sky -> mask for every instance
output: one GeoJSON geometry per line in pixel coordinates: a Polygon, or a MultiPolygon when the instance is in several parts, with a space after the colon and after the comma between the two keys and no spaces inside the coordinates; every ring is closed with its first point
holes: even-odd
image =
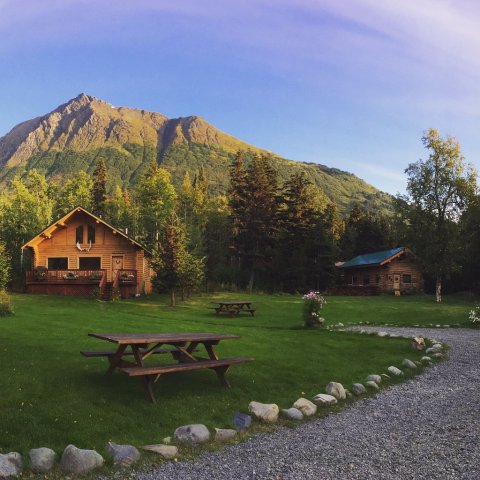
{"type": "Polygon", "coordinates": [[[403,193],[407,181],[404,171],[408,164],[427,157],[420,138],[428,128],[437,128],[443,136],[450,135],[458,138],[467,161],[480,169],[480,3],[472,0],[69,0],[0,0],[0,137],[18,123],[46,113],[83,92],[118,106],[127,106],[160,112],[170,117],[198,115],[229,134],[290,159],[321,164],[350,171],[385,192],[403,193]]]}

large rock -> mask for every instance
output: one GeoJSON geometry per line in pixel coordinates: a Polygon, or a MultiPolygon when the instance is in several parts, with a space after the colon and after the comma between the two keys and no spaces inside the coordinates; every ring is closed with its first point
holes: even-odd
{"type": "Polygon", "coordinates": [[[331,382],[329,383],[328,383],[325,389],[326,393],[333,396],[338,400],[344,400],[346,399],[346,395],[345,390],[342,384],[340,383],[335,382],[331,382]]]}
{"type": "Polygon", "coordinates": [[[387,368],[388,372],[395,376],[399,376],[403,375],[403,372],[401,370],[394,366],[391,366],[387,368]]]}
{"type": "Polygon", "coordinates": [[[114,465],[129,466],[137,462],[140,458],[140,453],[137,448],[131,445],[121,445],[111,442],[109,442],[106,447],[107,452],[112,456],[114,465]]]}
{"type": "Polygon", "coordinates": [[[30,465],[31,470],[37,473],[46,473],[50,471],[53,467],[55,463],[56,459],[56,453],[52,449],[48,448],[42,447],[43,448],[31,449],[29,453],[30,465]]]}
{"type": "Polygon", "coordinates": [[[352,384],[350,389],[354,395],[359,396],[367,393],[364,385],[360,383],[356,383],[352,384]]]}
{"type": "Polygon", "coordinates": [[[432,358],[428,356],[424,356],[421,358],[421,362],[426,363],[430,363],[432,362],[432,358]]]}
{"type": "Polygon", "coordinates": [[[313,402],[319,406],[324,407],[326,407],[337,404],[337,400],[333,395],[325,394],[318,394],[313,398],[313,402]]]}
{"type": "Polygon", "coordinates": [[[299,409],[303,414],[303,415],[307,417],[312,416],[317,412],[317,406],[312,402],[307,399],[303,398],[299,398],[293,405],[293,407],[299,409]]]}
{"type": "Polygon", "coordinates": [[[7,454],[0,454],[0,479],[6,479],[16,477],[21,474],[22,466],[22,457],[19,453],[15,452],[11,452],[7,454]]]}
{"type": "Polygon", "coordinates": [[[436,343],[429,348],[425,352],[427,355],[433,353],[437,353],[442,352],[443,348],[442,344],[436,343]]]}
{"type": "Polygon", "coordinates": [[[367,382],[372,381],[378,384],[380,384],[382,382],[382,378],[381,376],[376,374],[372,374],[367,377],[367,382]]]}
{"type": "Polygon", "coordinates": [[[103,457],[94,450],[90,450],[80,449],[73,445],[68,445],[63,452],[60,464],[63,471],[67,473],[78,474],[84,474],[102,466],[104,462],[103,457]]]}
{"type": "Polygon", "coordinates": [[[256,401],[252,401],[249,405],[248,409],[256,418],[267,423],[273,423],[277,422],[279,413],[279,407],[275,404],[264,404],[256,401]]]}
{"type": "Polygon", "coordinates": [[[412,361],[408,359],[404,359],[402,362],[402,366],[403,366],[410,369],[416,369],[417,367],[417,365],[412,361]]]}
{"type": "Polygon", "coordinates": [[[193,424],[179,427],[175,430],[174,435],[175,439],[181,443],[184,443],[192,445],[201,444],[209,441],[210,437],[210,433],[206,426],[202,424],[193,424]]]}
{"type": "Polygon", "coordinates": [[[236,412],[233,417],[232,420],[233,425],[239,430],[244,430],[250,427],[252,421],[252,417],[249,415],[242,412],[236,412]]]}
{"type": "Polygon", "coordinates": [[[288,409],[282,409],[281,411],[281,415],[285,418],[292,420],[296,420],[298,421],[303,419],[303,413],[297,408],[292,407],[288,409]]]}
{"type": "Polygon", "coordinates": [[[420,337],[413,337],[411,344],[411,346],[412,350],[417,351],[421,351],[425,349],[425,342],[424,338],[419,336],[420,337]]]}
{"type": "Polygon", "coordinates": [[[154,445],[147,445],[142,447],[142,449],[151,452],[161,455],[164,459],[172,459],[178,456],[178,449],[176,446],[161,444],[156,444],[154,445]]]}
{"type": "Polygon", "coordinates": [[[365,383],[365,386],[374,390],[379,390],[379,386],[378,386],[377,382],[370,380],[365,383]]]}
{"type": "Polygon", "coordinates": [[[237,434],[236,430],[230,429],[225,429],[215,428],[215,441],[218,442],[225,442],[230,440],[234,438],[237,434]]]}

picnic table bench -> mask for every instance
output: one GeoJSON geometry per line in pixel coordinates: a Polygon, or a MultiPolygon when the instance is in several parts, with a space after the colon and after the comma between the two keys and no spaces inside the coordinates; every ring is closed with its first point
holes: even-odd
{"type": "Polygon", "coordinates": [[[222,340],[241,338],[237,335],[202,333],[174,333],[152,334],[127,334],[119,333],[107,334],[90,333],[89,336],[118,344],[117,350],[85,351],[80,353],[87,357],[108,357],[109,364],[107,375],[112,374],[116,368],[131,377],[141,377],[147,397],[151,402],[156,403],[152,388],[152,383],[157,381],[160,376],[168,373],[206,369],[214,370],[222,386],[226,387],[230,386],[226,376],[228,369],[233,365],[254,361],[253,357],[219,358],[213,348],[222,340]],[[177,363],[146,366],[144,362],[151,355],[166,354],[170,353],[177,363]],[[208,359],[194,355],[200,345],[203,345],[208,355],[208,359]],[[125,359],[126,356],[133,356],[133,361],[125,359]],[[161,348],[162,345],[172,346],[169,348],[161,348]]]}
{"type": "Polygon", "coordinates": [[[226,314],[233,318],[234,315],[238,316],[241,312],[245,312],[250,313],[253,317],[256,310],[252,306],[252,301],[219,301],[217,307],[212,307],[217,315],[226,314]]]}

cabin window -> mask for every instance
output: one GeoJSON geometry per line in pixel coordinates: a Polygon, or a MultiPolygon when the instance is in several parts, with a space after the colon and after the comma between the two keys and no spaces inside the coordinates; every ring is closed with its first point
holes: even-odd
{"type": "Polygon", "coordinates": [[[76,243],[80,243],[81,244],[83,243],[84,229],[83,225],[81,225],[76,228],[76,243]]]}
{"type": "Polygon", "coordinates": [[[68,257],[50,257],[52,258],[48,258],[48,269],[51,270],[67,270],[68,268],[68,257]]]}
{"type": "Polygon", "coordinates": [[[370,276],[364,276],[363,279],[363,285],[369,285],[370,283],[370,276]]]}
{"type": "Polygon", "coordinates": [[[79,269],[82,270],[100,270],[101,268],[101,258],[99,257],[79,257],[79,269]]]}
{"type": "Polygon", "coordinates": [[[411,274],[403,274],[402,277],[402,283],[407,284],[411,284],[412,282],[412,278],[411,274]]]}
{"type": "Polygon", "coordinates": [[[87,234],[88,238],[87,239],[87,243],[91,243],[94,244],[95,242],[95,226],[93,225],[88,225],[88,230],[87,234]]]}

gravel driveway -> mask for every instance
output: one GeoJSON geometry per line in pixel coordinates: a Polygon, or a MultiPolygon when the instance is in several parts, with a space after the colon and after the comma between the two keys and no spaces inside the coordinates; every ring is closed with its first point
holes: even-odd
{"type": "Polygon", "coordinates": [[[412,380],[383,391],[377,396],[358,401],[341,412],[291,429],[282,428],[271,434],[259,436],[220,452],[201,455],[193,462],[168,463],[152,472],[138,473],[132,477],[144,480],[163,479],[201,480],[226,479],[416,479],[480,479],[480,331],[457,329],[429,329],[389,328],[390,332],[412,335],[420,334],[446,342],[451,347],[449,360],[426,369],[425,373],[412,380]]]}

